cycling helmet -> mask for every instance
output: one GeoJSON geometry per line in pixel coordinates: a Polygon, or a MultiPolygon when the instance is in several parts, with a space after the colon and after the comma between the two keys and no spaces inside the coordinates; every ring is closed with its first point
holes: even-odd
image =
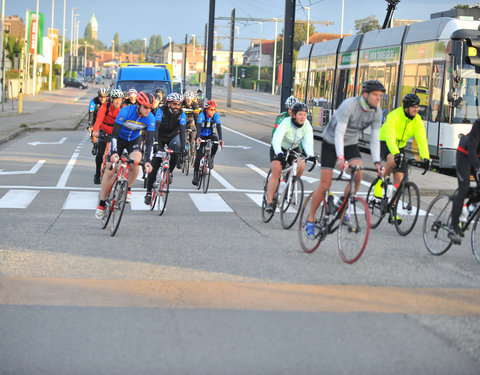
{"type": "Polygon", "coordinates": [[[164,94],[164,90],[162,88],[158,88],[156,89],[155,90],[155,94],[160,94],[160,92],[163,96],[164,94]]]}
{"type": "Polygon", "coordinates": [[[174,92],[168,95],[166,99],[169,102],[182,102],[183,100],[183,96],[181,94],[174,92]]]}
{"type": "Polygon", "coordinates": [[[150,93],[146,93],[142,91],[143,92],[138,93],[137,99],[137,103],[146,107],[152,107],[154,103],[154,96],[150,93]]]}
{"type": "Polygon", "coordinates": [[[299,102],[298,99],[297,99],[292,95],[286,99],[285,104],[286,109],[292,109],[295,104],[299,102]]]}
{"type": "Polygon", "coordinates": [[[130,97],[135,96],[135,98],[138,94],[137,90],[133,88],[129,90],[128,91],[128,97],[130,97]]]}
{"type": "Polygon", "coordinates": [[[195,99],[195,93],[191,91],[187,91],[184,93],[184,97],[185,99],[189,99],[191,100],[195,99]]]}
{"type": "Polygon", "coordinates": [[[402,100],[403,104],[403,107],[406,108],[412,107],[420,104],[420,99],[416,94],[412,93],[409,93],[405,95],[402,100]]]}
{"type": "Polygon", "coordinates": [[[98,95],[101,96],[105,97],[108,96],[108,90],[105,88],[103,87],[98,90],[98,95]]]}
{"type": "Polygon", "coordinates": [[[211,100],[209,100],[205,102],[204,107],[206,109],[208,109],[213,108],[211,109],[216,109],[217,106],[215,101],[211,100]]]}
{"type": "Polygon", "coordinates": [[[295,114],[300,111],[303,111],[307,112],[308,110],[308,109],[305,103],[298,102],[294,104],[292,108],[292,113],[295,114]]]}
{"type": "Polygon", "coordinates": [[[362,93],[365,92],[369,93],[373,91],[380,91],[385,92],[386,90],[384,86],[380,81],[376,80],[369,80],[362,83],[362,93]]]}
{"type": "Polygon", "coordinates": [[[153,94],[155,99],[156,100],[160,102],[162,101],[163,97],[163,95],[159,93],[155,93],[153,94]]]}
{"type": "Polygon", "coordinates": [[[110,96],[112,99],[117,98],[123,98],[124,93],[119,89],[114,89],[110,92],[110,96]]]}

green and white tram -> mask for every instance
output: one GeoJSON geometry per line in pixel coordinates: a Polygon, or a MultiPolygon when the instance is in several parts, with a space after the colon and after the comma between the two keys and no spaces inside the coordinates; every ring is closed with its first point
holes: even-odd
{"type": "MultiPolygon", "coordinates": [[[[432,20],[384,30],[380,30],[301,47],[297,60],[294,90],[294,96],[307,103],[312,124],[316,133],[320,133],[329,120],[332,113],[344,99],[359,94],[362,82],[369,79],[377,79],[385,85],[387,91],[381,105],[385,116],[388,112],[401,105],[401,99],[407,92],[417,93],[421,100],[419,113],[424,121],[432,158],[439,168],[454,168],[456,148],[460,137],[469,132],[474,121],[480,117],[479,99],[480,83],[480,22],[446,18],[438,18],[432,20]]],[[[362,135],[361,142],[369,144],[369,131],[362,135]]],[[[415,152],[415,145],[409,144],[410,150],[415,152]]]]}

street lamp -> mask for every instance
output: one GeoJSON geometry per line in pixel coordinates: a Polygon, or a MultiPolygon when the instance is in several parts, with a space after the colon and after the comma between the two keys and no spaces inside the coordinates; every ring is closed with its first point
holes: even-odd
{"type": "Polygon", "coordinates": [[[73,30],[73,38],[71,42],[72,44],[71,48],[73,52],[72,53],[73,56],[76,56],[76,48],[77,30],[77,26],[76,28],[77,22],[77,17],[80,15],[75,13],[74,16],[74,22],[72,26],[73,30]]]}
{"type": "MultiPolygon", "coordinates": [[[[74,20],[74,11],[78,8],[72,8],[71,25],[71,29],[70,48],[70,65],[69,69],[70,73],[70,78],[71,76],[72,66],[73,46],[74,20]]],[[[64,42],[65,44],[65,41],[64,42]]]]}
{"type": "Polygon", "coordinates": [[[341,38],[343,38],[343,33],[344,17],[344,0],[342,0],[342,5],[341,10],[342,8],[341,14],[342,12],[341,21],[341,38]]]}
{"type": "Polygon", "coordinates": [[[274,52],[273,65],[272,84],[272,95],[276,94],[275,93],[275,82],[276,69],[276,65],[277,45],[277,34],[278,30],[277,28],[278,24],[278,20],[277,18],[273,18],[275,19],[275,28],[274,47],[274,52]]]}
{"type": "Polygon", "coordinates": [[[263,26],[263,22],[258,22],[260,25],[261,30],[260,33],[259,53],[258,68],[258,80],[260,80],[261,61],[262,53],[262,42],[263,26]]]}
{"type": "Polygon", "coordinates": [[[303,7],[308,10],[307,15],[308,13],[307,20],[307,34],[306,43],[304,44],[308,44],[309,42],[309,37],[310,33],[309,35],[310,25],[310,7],[303,7]]]}
{"type": "Polygon", "coordinates": [[[78,56],[78,49],[79,33],[79,25],[81,22],[81,20],[78,20],[76,24],[76,40],[75,55],[78,56]]]}
{"type": "Polygon", "coordinates": [[[170,57],[169,63],[171,64],[173,63],[172,48],[172,37],[168,36],[169,42],[169,59],[170,57]]]}
{"type": "Polygon", "coordinates": [[[145,46],[145,54],[144,59],[146,62],[147,58],[147,38],[143,38],[145,46]]]}
{"type": "Polygon", "coordinates": [[[194,65],[195,63],[195,50],[196,46],[195,48],[196,44],[195,42],[196,40],[196,34],[191,34],[193,39],[193,55],[194,65]]]}
{"type": "Polygon", "coordinates": [[[51,91],[52,89],[52,80],[53,60],[53,37],[54,17],[54,0],[52,0],[52,9],[51,18],[52,16],[51,24],[50,43],[50,54],[51,52],[50,59],[49,75],[48,82],[48,90],[51,91]]]}
{"type": "Polygon", "coordinates": [[[115,51],[115,40],[111,40],[112,44],[112,64],[114,60],[115,59],[114,55],[115,51]]]}
{"type": "Polygon", "coordinates": [[[64,63],[65,51],[65,26],[66,6],[66,0],[64,0],[64,7],[63,18],[62,41],[62,63],[61,70],[60,87],[63,88],[64,86],[63,82],[64,78],[65,62],[64,63]]]}
{"type": "Polygon", "coordinates": [[[84,53],[85,57],[84,60],[85,58],[84,65],[84,78],[86,77],[87,61],[87,50],[88,44],[85,40],[84,42],[84,53]]]}

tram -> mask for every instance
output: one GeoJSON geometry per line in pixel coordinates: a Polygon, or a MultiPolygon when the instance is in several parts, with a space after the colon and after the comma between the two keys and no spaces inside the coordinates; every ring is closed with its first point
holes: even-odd
{"type": "MultiPolygon", "coordinates": [[[[308,106],[310,120],[316,133],[320,134],[335,110],[344,99],[360,94],[362,81],[377,79],[385,85],[386,93],[381,104],[385,119],[388,113],[399,106],[404,95],[412,92],[417,94],[421,100],[419,113],[423,119],[428,137],[429,149],[432,159],[438,167],[448,169],[455,167],[455,156],[459,138],[469,132],[474,121],[480,117],[479,99],[480,83],[480,21],[470,21],[448,18],[437,18],[431,20],[393,28],[373,31],[319,43],[302,46],[299,51],[294,80],[294,95],[308,106]]],[[[368,128],[362,135],[360,141],[362,145],[368,146],[370,135],[368,128]]],[[[410,142],[406,148],[415,153],[415,144],[410,142]]]]}

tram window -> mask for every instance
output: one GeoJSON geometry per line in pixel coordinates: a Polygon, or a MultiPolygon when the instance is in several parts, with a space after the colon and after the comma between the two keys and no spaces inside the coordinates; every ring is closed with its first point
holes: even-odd
{"type": "Polygon", "coordinates": [[[420,99],[419,113],[424,121],[428,118],[429,107],[431,71],[431,64],[421,64],[413,63],[413,64],[404,64],[404,73],[402,85],[402,96],[408,93],[414,93],[418,95],[420,99]]]}

